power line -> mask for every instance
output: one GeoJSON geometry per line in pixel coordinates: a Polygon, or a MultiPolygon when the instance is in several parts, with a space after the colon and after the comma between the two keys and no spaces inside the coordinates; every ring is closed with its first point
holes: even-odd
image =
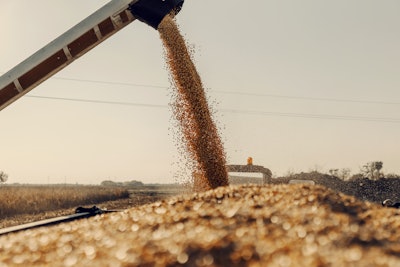
{"type": "MultiPolygon", "coordinates": [[[[227,109],[220,109],[221,112],[228,113],[232,113],[254,115],[274,116],[285,117],[301,118],[322,119],[336,120],[359,121],[373,122],[396,123],[400,123],[400,119],[395,118],[379,117],[350,116],[338,115],[321,114],[301,113],[295,113],[273,112],[267,111],[249,110],[227,109]]],[[[168,105],[160,105],[141,103],[128,102],[108,101],[74,98],[54,97],[44,96],[30,95],[26,95],[26,97],[53,100],[69,101],[90,103],[103,104],[117,105],[132,106],[142,107],[159,108],[168,108],[168,105]]]]}
{"type": "Polygon", "coordinates": [[[294,113],[272,112],[265,111],[249,110],[224,109],[220,111],[232,113],[249,114],[258,115],[277,116],[284,117],[307,118],[319,119],[342,120],[358,121],[377,122],[400,123],[400,119],[395,118],[379,117],[375,117],[353,116],[333,115],[325,114],[321,114],[299,113],[294,113]]]}
{"type": "MultiPolygon", "coordinates": [[[[390,105],[400,105],[400,102],[384,101],[362,100],[357,100],[338,98],[309,97],[299,96],[282,95],[276,94],[257,93],[251,92],[229,91],[223,90],[214,90],[215,93],[246,96],[264,97],[268,97],[290,99],[298,99],[312,101],[338,102],[351,103],[369,104],[390,105]]],[[[152,88],[165,89],[169,88],[168,86],[154,85],[147,84],[127,83],[93,80],[58,77],[54,77],[53,79],[81,82],[114,85],[118,85],[136,87],[143,87],[152,88]]]]}
{"type": "Polygon", "coordinates": [[[368,104],[372,104],[391,105],[400,105],[400,102],[379,101],[359,100],[355,100],[336,98],[327,98],[309,97],[295,96],[283,95],[271,94],[253,93],[249,93],[230,91],[214,91],[216,92],[226,94],[243,95],[261,97],[272,97],[277,98],[296,99],[309,100],[316,101],[337,102],[355,103],[368,104]]]}
{"type": "MultiPolygon", "coordinates": [[[[362,121],[377,122],[400,123],[400,119],[392,118],[377,117],[343,116],[339,115],[317,114],[293,113],[272,112],[252,110],[225,109],[221,109],[220,112],[258,115],[275,116],[287,117],[304,118],[324,119],[337,120],[349,120],[362,121]]],[[[292,99],[298,99],[319,101],[342,102],[354,103],[371,104],[399,105],[399,102],[366,101],[356,100],[340,99],[326,98],[306,97],[296,96],[280,95],[270,94],[237,92],[233,91],[218,91],[217,89],[216,93],[239,95],[265,97],[285,98],[292,99]]],[[[156,108],[167,108],[167,105],[160,105],[141,103],[110,101],[72,98],[43,96],[27,95],[27,97],[38,98],[53,100],[71,101],[78,102],[119,105],[156,108]]],[[[81,79],[56,77],[52,79],[66,80],[70,81],[116,85],[154,88],[163,89],[167,89],[167,86],[163,86],[146,84],[126,83],[106,81],[81,79]]]]}
{"type": "Polygon", "coordinates": [[[44,96],[30,95],[26,95],[26,97],[36,98],[54,100],[70,101],[77,102],[95,103],[100,104],[122,105],[129,106],[147,107],[156,108],[166,108],[169,106],[165,105],[148,104],[138,103],[128,102],[108,101],[99,100],[83,99],[75,98],[55,97],[44,96]]]}
{"type": "Polygon", "coordinates": [[[62,80],[79,82],[92,83],[102,84],[115,85],[127,86],[134,87],[144,87],[153,88],[166,89],[169,87],[165,86],[153,85],[146,84],[128,83],[118,82],[106,81],[94,80],[82,79],[72,78],[56,77],[51,78],[53,79],[62,80]]]}
{"type": "MultiPolygon", "coordinates": [[[[310,97],[306,96],[297,96],[274,94],[261,93],[247,92],[233,91],[219,90],[212,90],[216,93],[245,96],[266,97],[278,98],[287,99],[296,99],[310,101],[337,102],[348,103],[368,104],[387,105],[400,105],[400,102],[390,101],[382,101],[364,100],[360,100],[337,98],[310,97]]],[[[156,85],[147,84],[129,83],[97,80],[83,79],[74,78],[58,77],[52,77],[51,79],[70,81],[78,82],[91,83],[111,85],[116,85],[134,87],[141,87],[163,89],[168,89],[168,86],[156,85]]]]}

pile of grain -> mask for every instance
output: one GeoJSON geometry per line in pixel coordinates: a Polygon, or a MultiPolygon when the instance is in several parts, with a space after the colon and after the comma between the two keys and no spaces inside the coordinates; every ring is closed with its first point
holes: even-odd
{"type": "Polygon", "coordinates": [[[177,26],[172,17],[166,16],[160,24],[158,29],[165,48],[166,58],[175,90],[173,94],[173,112],[183,137],[178,144],[183,144],[180,152],[185,155],[189,166],[192,170],[195,188],[199,191],[218,187],[228,185],[227,173],[225,167],[226,161],[223,146],[216,127],[212,119],[201,80],[195,66],[192,61],[185,42],[179,31],[177,26]]]}
{"type": "Polygon", "coordinates": [[[56,226],[27,231],[0,237],[0,266],[16,265],[35,266],[186,266],[343,266],[400,266],[400,210],[383,208],[378,205],[360,201],[319,186],[291,185],[273,185],[261,186],[249,185],[222,187],[206,192],[174,197],[158,202],[131,209],[120,213],[108,214],[85,220],[77,221],[56,226]]]}

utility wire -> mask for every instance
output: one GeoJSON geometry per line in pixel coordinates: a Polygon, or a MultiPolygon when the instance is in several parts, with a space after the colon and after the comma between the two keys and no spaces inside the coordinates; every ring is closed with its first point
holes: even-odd
{"type": "MultiPolygon", "coordinates": [[[[377,117],[347,116],[322,114],[289,113],[272,112],[253,110],[223,109],[220,109],[221,112],[230,113],[249,114],[258,115],[275,116],[305,118],[343,120],[349,120],[362,121],[377,122],[400,123],[400,119],[393,118],[377,117]]],[[[341,102],[371,104],[400,105],[400,102],[369,101],[354,100],[344,99],[326,98],[306,97],[256,93],[237,92],[216,90],[216,93],[250,96],[283,98],[292,99],[298,99],[318,101],[341,102]]],[[[167,108],[167,105],[159,105],[142,103],[107,101],[75,98],[53,97],[48,96],[26,95],[26,97],[54,100],[81,102],[103,104],[121,105],[142,107],[161,108],[167,108]]],[[[53,79],[102,84],[152,88],[167,89],[167,86],[163,86],[146,84],[126,83],[106,81],[81,79],[57,77],[53,77],[53,79]]]]}
{"type": "MultiPolygon", "coordinates": [[[[292,113],[274,112],[254,110],[225,109],[220,109],[221,112],[228,113],[232,113],[253,115],[276,116],[284,117],[305,118],[321,119],[340,120],[360,121],[373,122],[398,123],[400,123],[400,119],[395,118],[379,117],[350,116],[337,115],[321,114],[299,113],[292,113]]],[[[140,103],[129,102],[107,101],[86,99],[74,98],[54,97],[44,96],[30,95],[26,95],[26,97],[53,100],[55,100],[81,102],[103,104],[119,105],[130,106],[145,107],[156,108],[168,108],[168,105],[160,105],[140,103]]]]}
{"type": "Polygon", "coordinates": [[[329,98],[307,97],[297,96],[281,95],[273,94],[253,93],[249,93],[233,91],[214,91],[218,93],[237,95],[251,96],[262,97],[287,98],[285,99],[297,99],[308,100],[317,101],[338,102],[353,103],[370,104],[391,105],[400,105],[400,102],[380,101],[358,100],[345,99],[335,98],[329,98]]]}
{"type": "MultiPolygon", "coordinates": [[[[337,98],[331,98],[309,97],[296,96],[273,94],[256,93],[248,92],[231,91],[221,90],[214,90],[215,93],[235,95],[249,96],[262,97],[268,97],[290,99],[296,99],[316,101],[335,102],[355,103],[368,104],[393,105],[400,105],[400,102],[384,101],[360,100],[356,100],[337,98]]],[[[167,89],[169,86],[151,85],[147,84],[125,83],[105,81],[93,80],[79,79],[58,77],[54,77],[53,79],[66,80],[71,81],[82,82],[103,84],[116,85],[128,86],[135,87],[142,87],[163,89],[167,89]]]]}
{"type": "Polygon", "coordinates": [[[79,82],[92,83],[102,84],[115,85],[127,86],[134,87],[144,87],[153,88],[166,89],[169,87],[165,86],[151,85],[147,84],[127,83],[118,82],[106,81],[93,80],[83,79],[70,78],[58,77],[53,77],[52,79],[62,80],[79,82]]]}
{"type": "MultiPolygon", "coordinates": [[[[212,90],[216,93],[245,96],[264,97],[267,97],[289,99],[295,99],[311,101],[335,102],[350,103],[368,104],[389,105],[400,105],[400,102],[390,101],[384,101],[362,100],[357,100],[338,98],[331,98],[313,97],[295,96],[274,94],[270,94],[249,92],[232,91],[220,90],[212,90]]],[[[129,83],[96,80],[84,79],[73,78],[57,77],[52,77],[51,79],[70,81],[78,82],[91,83],[114,85],[126,86],[133,87],[141,87],[163,89],[168,89],[168,86],[156,85],[147,84],[129,83]]]]}
{"type": "Polygon", "coordinates": [[[400,119],[395,118],[379,117],[375,117],[353,116],[333,115],[325,114],[321,114],[299,113],[293,113],[273,112],[253,110],[244,110],[226,109],[220,110],[224,112],[234,113],[249,114],[258,115],[279,116],[284,117],[307,118],[321,119],[342,120],[362,121],[377,122],[400,123],[400,119]]]}
{"type": "Polygon", "coordinates": [[[159,108],[166,108],[169,106],[165,105],[148,104],[138,103],[128,102],[108,101],[97,100],[85,99],[74,98],[56,97],[43,96],[33,95],[27,95],[24,97],[38,98],[42,99],[57,100],[67,101],[82,102],[90,103],[105,104],[119,105],[132,106],[144,107],[159,108]]]}

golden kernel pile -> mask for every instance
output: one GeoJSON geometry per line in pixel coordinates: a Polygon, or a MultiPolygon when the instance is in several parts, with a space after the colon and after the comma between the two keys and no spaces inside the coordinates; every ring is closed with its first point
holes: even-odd
{"type": "Polygon", "coordinates": [[[123,212],[100,215],[96,217],[49,227],[29,230],[0,237],[0,266],[165,266],[302,266],[380,266],[390,267],[400,266],[400,210],[386,208],[337,193],[321,186],[291,185],[268,185],[264,186],[247,185],[222,187],[204,192],[173,197],[162,201],[130,209],[123,212]]]}

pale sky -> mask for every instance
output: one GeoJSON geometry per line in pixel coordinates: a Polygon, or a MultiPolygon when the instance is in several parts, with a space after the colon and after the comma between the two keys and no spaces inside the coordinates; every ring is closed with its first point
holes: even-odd
{"type": "MultiPolygon", "coordinates": [[[[186,0],[177,20],[183,35],[195,52],[195,62],[216,113],[216,118],[225,146],[228,164],[244,164],[250,155],[254,163],[269,168],[276,175],[315,169],[325,172],[332,168],[350,168],[353,174],[358,172],[362,165],[371,161],[383,161],[383,172],[400,174],[400,48],[400,1],[338,0],[332,1],[310,0],[255,0],[251,1],[225,0],[186,0]]],[[[148,183],[173,183],[177,171],[178,151],[173,140],[172,131],[173,119],[169,108],[170,90],[162,46],[158,32],[139,21],[136,21],[0,112],[0,169],[9,174],[9,183],[88,183],[95,184],[107,179],[118,181],[139,180],[148,183]],[[126,102],[131,105],[107,104],[38,98],[33,96],[81,99],[93,101],[126,102]]],[[[6,72],[108,2],[104,0],[34,0],[0,0],[1,57],[0,75],[6,72]]]]}

